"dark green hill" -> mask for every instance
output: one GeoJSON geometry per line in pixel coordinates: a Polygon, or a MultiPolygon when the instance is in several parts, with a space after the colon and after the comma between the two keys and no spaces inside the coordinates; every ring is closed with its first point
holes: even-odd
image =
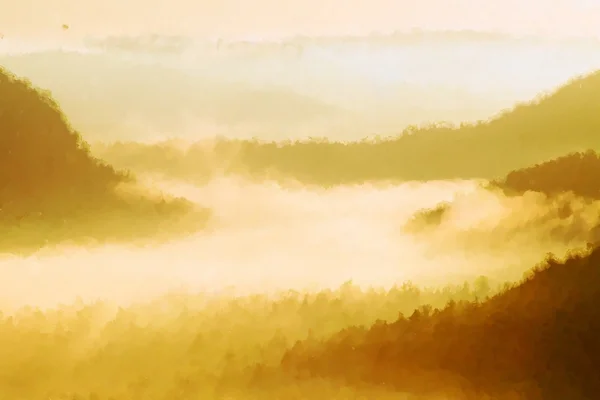
{"type": "MultiPolygon", "coordinates": [[[[162,229],[156,224],[165,217],[181,216],[193,210],[193,206],[183,200],[171,201],[143,196],[122,194],[116,189],[122,184],[134,182],[132,177],[115,169],[91,155],[88,146],[71,126],[57,104],[49,93],[35,88],[27,80],[21,79],[0,67],[0,251],[10,251],[27,248],[32,249],[44,244],[60,242],[64,240],[84,240],[131,239],[141,235],[155,234],[162,229]]],[[[171,218],[169,224],[176,226],[171,218]]]]}

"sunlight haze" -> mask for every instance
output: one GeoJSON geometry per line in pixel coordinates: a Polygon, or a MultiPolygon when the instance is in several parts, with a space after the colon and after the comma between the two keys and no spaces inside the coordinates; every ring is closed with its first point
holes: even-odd
{"type": "Polygon", "coordinates": [[[596,367],[600,361],[600,307],[600,0],[24,0],[0,0],[0,400],[288,400],[573,400],[597,398],[600,388],[596,367]]]}
{"type": "Polygon", "coordinates": [[[423,0],[418,2],[403,0],[355,0],[350,3],[340,0],[313,1],[291,0],[283,1],[261,0],[246,1],[234,0],[173,1],[153,0],[133,0],[125,2],[114,0],[71,0],[12,2],[3,0],[0,24],[5,36],[12,35],[43,38],[60,37],[60,26],[67,23],[72,27],[69,34],[75,36],[93,35],[154,33],[169,34],[185,34],[208,37],[231,37],[252,39],[275,38],[299,35],[364,35],[373,32],[387,32],[417,28],[432,30],[463,29],[495,31],[519,35],[523,34],[600,36],[600,8],[596,2],[589,0],[557,0],[550,2],[543,1],[491,0],[478,1],[464,0],[423,0]]]}

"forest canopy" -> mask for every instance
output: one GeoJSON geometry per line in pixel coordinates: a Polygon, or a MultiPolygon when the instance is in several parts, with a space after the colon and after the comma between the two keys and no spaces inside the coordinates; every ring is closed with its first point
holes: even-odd
{"type": "Polygon", "coordinates": [[[136,179],[130,174],[116,169],[92,155],[88,145],[71,125],[49,92],[34,87],[28,80],[17,77],[4,69],[0,68],[0,228],[4,232],[0,237],[0,251],[11,251],[32,250],[50,243],[57,243],[67,240],[113,240],[117,238],[131,240],[171,229],[189,231],[193,225],[207,219],[207,210],[195,210],[195,206],[186,200],[153,195],[135,194],[120,190],[124,184],[134,184],[136,179]],[[186,229],[180,224],[183,214],[190,218],[186,229]]]}

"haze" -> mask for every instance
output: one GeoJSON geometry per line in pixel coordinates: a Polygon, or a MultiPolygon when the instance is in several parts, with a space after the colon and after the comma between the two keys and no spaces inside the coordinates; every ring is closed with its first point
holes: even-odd
{"type": "MultiPolygon", "coordinates": [[[[7,398],[63,399],[391,398],[476,399],[538,399],[528,394],[567,393],[562,398],[575,398],[578,381],[592,382],[589,362],[575,363],[597,346],[581,327],[597,325],[598,275],[600,232],[600,111],[600,2],[589,0],[524,1],[410,0],[249,0],[161,1],[71,0],[12,2],[0,0],[0,344],[0,393],[7,398]],[[575,379],[563,371],[578,367],[575,379]]],[[[592,384],[581,383],[581,393],[597,393],[592,384]]]]}
{"type": "Polygon", "coordinates": [[[208,0],[197,2],[186,0],[164,1],[160,0],[119,2],[115,0],[88,0],[84,1],[62,0],[50,3],[40,0],[26,2],[10,2],[3,0],[0,24],[6,34],[41,38],[45,35],[57,35],[56,30],[62,24],[70,24],[78,35],[159,33],[164,34],[192,34],[196,36],[262,38],[302,35],[364,35],[374,31],[381,32],[419,28],[430,30],[461,29],[501,31],[519,35],[526,34],[600,36],[600,29],[597,24],[600,11],[598,4],[591,0],[556,0],[551,3],[535,0],[524,2],[513,0],[490,0],[475,2],[464,0],[431,0],[415,2],[409,1],[377,0],[373,1],[357,0],[349,4],[341,0],[313,1],[292,0],[281,2],[262,0],[247,2],[232,0],[208,0]]]}
{"type": "MultiPolygon", "coordinates": [[[[466,181],[350,186],[328,190],[304,187],[298,184],[281,185],[273,182],[259,184],[233,178],[218,178],[203,186],[153,180],[149,178],[145,181],[148,186],[191,199],[212,210],[214,214],[206,231],[186,238],[150,248],[110,245],[83,249],[65,245],[47,249],[25,259],[5,258],[1,261],[0,297],[5,310],[29,304],[52,308],[79,298],[87,302],[103,299],[125,305],[184,289],[192,292],[249,294],[285,292],[290,289],[316,291],[326,288],[334,289],[350,280],[360,287],[388,288],[407,281],[422,285],[458,284],[485,275],[497,284],[518,278],[549,251],[561,255],[571,248],[585,246],[585,237],[575,237],[569,240],[551,233],[562,226],[585,230],[577,220],[551,217],[556,204],[539,195],[511,198],[480,188],[481,182],[466,181]],[[443,202],[452,202],[452,211],[442,225],[422,235],[406,230],[406,224],[418,210],[434,207],[443,202]],[[480,213],[472,213],[475,204],[480,213]]],[[[585,224],[591,227],[598,222],[599,203],[582,203],[585,224]]]]}
{"type": "Polygon", "coordinates": [[[5,37],[0,43],[0,63],[52,92],[74,124],[90,142],[128,140],[148,142],[176,138],[192,141],[218,136],[278,140],[325,136],[334,140],[359,140],[365,137],[396,135],[409,125],[446,121],[457,123],[486,119],[517,102],[528,100],[576,76],[590,72],[600,63],[600,42],[589,39],[568,40],[539,37],[520,37],[472,32],[417,32],[358,38],[312,38],[273,42],[208,41],[203,37],[147,35],[87,38],[66,49],[55,43],[34,51],[16,37],[5,37]]]}
{"type": "MultiPolygon", "coordinates": [[[[485,7],[459,2],[450,6],[432,1],[418,5],[355,3],[350,8],[328,1],[318,13],[310,2],[288,4],[279,18],[258,17],[267,9],[275,12],[282,5],[262,2],[243,9],[245,22],[236,19],[235,29],[221,22],[234,20],[233,4],[169,2],[169,6],[131,3],[116,5],[64,1],[43,14],[46,3],[40,3],[28,24],[14,25],[24,11],[20,3],[11,4],[2,15],[3,37],[0,46],[2,65],[51,91],[75,127],[91,142],[183,140],[189,142],[215,137],[279,140],[320,137],[344,141],[399,134],[407,125],[446,121],[457,123],[486,119],[517,102],[529,99],[600,65],[600,42],[591,26],[577,38],[550,29],[550,16],[558,13],[572,28],[585,29],[584,21],[599,11],[593,4],[558,2],[537,17],[535,24],[526,27],[519,21],[538,7],[529,4],[516,14],[511,2],[490,2],[485,7]],[[479,33],[479,24],[493,17],[498,21],[479,33]],[[363,31],[357,30],[356,21],[363,19],[363,31]],[[192,14],[195,29],[185,23],[192,14]]],[[[403,231],[403,227],[416,211],[453,199],[458,193],[472,191],[492,232],[489,242],[502,241],[511,223],[500,215],[535,215],[535,209],[524,211],[522,204],[507,203],[470,181],[354,186],[328,190],[296,186],[292,191],[276,184],[221,178],[202,186],[147,179],[147,188],[163,187],[214,211],[210,230],[151,250],[114,246],[87,249],[46,250],[25,260],[3,260],[3,295],[7,303],[46,305],[79,297],[129,299],[146,298],[184,286],[211,292],[235,285],[241,292],[332,287],[351,279],[360,285],[389,286],[409,279],[424,284],[456,282],[482,275],[513,280],[551,249],[563,254],[573,243],[548,238],[548,224],[535,225],[531,238],[497,251],[484,241],[454,243],[456,229],[468,231],[483,221],[464,219],[473,213],[455,215],[452,223],[425,237],[403,231]]]]}

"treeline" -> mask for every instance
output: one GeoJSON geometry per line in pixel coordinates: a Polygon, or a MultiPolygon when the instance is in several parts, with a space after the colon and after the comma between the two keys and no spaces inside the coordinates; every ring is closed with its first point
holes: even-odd
{"type": "Polygon", "coordinates": [[[520,284],[496,286],[483,277],[470,284],[434,289],[420,289],[409,283],[386,290],[361,290],[350,282],[336,290],[310,294],[290,292],[275,299],[260,295],[237,298],[222,298],[173,294],[144,305],[117,308],[104,303],[43,311],[28,307],[11,316],[0,316],[0,390],[6,399],[66,399],[199,398],[214,399],[232,396],[242,399],[273,397],[326,399],[393,398],[401,393],[450,396],[457,399],[593,399],[600,385],[597,373],[599,343],[600,249],[585,255],[572,255],[562,263],[550,257],[520,284]]]}
{"type": "MultiPolygon", "coordinates": [[[[321,378],[334,379],[339,383],[359,387],[364,384],[381,385],[402,392],[426,394],[453,393],[459,398],[586,399],[595,398],[600,391],[600,378],[597,367],[600,363],[600,308],[600,249],[596,249],[587,255],[573,254],[562,263],[550,257],[523,281],[484,301],[451,302],[440,308],[429,306],[420,307],[407,317],[402,316],[392,323],[379,321],[369,327],[350,327],[323,341],[300,341],[282,358],[281,367],[289,378],[300,381],[321,378]]],[[[258,369],[257,380],[265,379],[263,370],[258,369]]]]}
{"type": "Polygon", "coordinates": [[[498,179],[513,170],[561,156],[567,153],[589,149],[600,150],[600,114],[597,104],[600,97],[600,71],[574,80],[549,95],[542,96],[526,104],[520,104],[487,121],[457,126],[442,124],[408,128],[397,137],[349,142],[331,142],[325,139],[314,139],[292,142],[267,142],[256,140],[240,140],[218,139],[209,143],[198,143],[185,150],[177,148],[168,143],[149,145],[126,143],[98,146],[94,151],[115,165],[138,172],[162,173],[168,177],[202,182],[217,174],[243,174],[260,179],[265,177],[297,179],[305,183],[328,185],[355,183],[376,180],[429,180],[463,178],[498,179]]]}
{"type": "Polygon", "coordinates": [[[143,305],[119,308],[106,303],[98,303],[85,306],[64,306],[55,310],[43,311],[28,307],[11,316],[0,316],[0,391],[4,399],[99,399],[128,400],[137,398],[166,399],[208,398],[221,399],[229,392],[237,388],[245,395],[252,367],[258,363],[276,368],[286,350],[296,341],[306,339],[323,340],[343,328],[355,325],[369,325],[379,319],[393,322],[401,311],[407,313],[425,303],[440,307],[450,301],[466,301],[496,293],[500,288],[481,277],[472,283],[436,289],[421,289],[407,282],[387,290],[363,290],[349,282],[334,290],[326,290],[312,294],[290,291],[275,298],[261,295],[234,298],[179,294],[172,294],[143,305]]]}
{"type": "Polygon", "coordinates": [[[528,191],[537,191],[551,196],[567,192],[572,192],[577,195],[594,199],[600,199],[600,155],[592,149],[585,152],[577,152],[526,168],[510,172],[503,181],[498,181],[497,185],[513,192],[522,193],[528,191]]]}
{"type": "MultiPolygon", "coordinates": [[[[538,212],[534,218],[529,218],[528,222],[517,228],[522,231],[527,225],[542,224],[550,220],[563,221],[564,225],[553,227],[551,237],[567,241],[584,238],[593,243],[600,243],[600,225],[590,224],[586,214],[591,211],[592,202],[600,199],[600,155],[591,149],[585,152],[575,152],[568,155],[511,172],[501,179],[486,183],[484,187],[494,190],[500,189],[507,196],[520,196],[527,192],[536,192],[546,196],[545,200],[547,207],[543,212],[538,212]],[[576,198],[571,195],[581,197],[576,198]]],[[[439,226],[451,211],[453,206],[452,202],[442,202],[431,208],[421,210],[415,213],[405,226],[409,231],[414,233],[439,226]]]]}

